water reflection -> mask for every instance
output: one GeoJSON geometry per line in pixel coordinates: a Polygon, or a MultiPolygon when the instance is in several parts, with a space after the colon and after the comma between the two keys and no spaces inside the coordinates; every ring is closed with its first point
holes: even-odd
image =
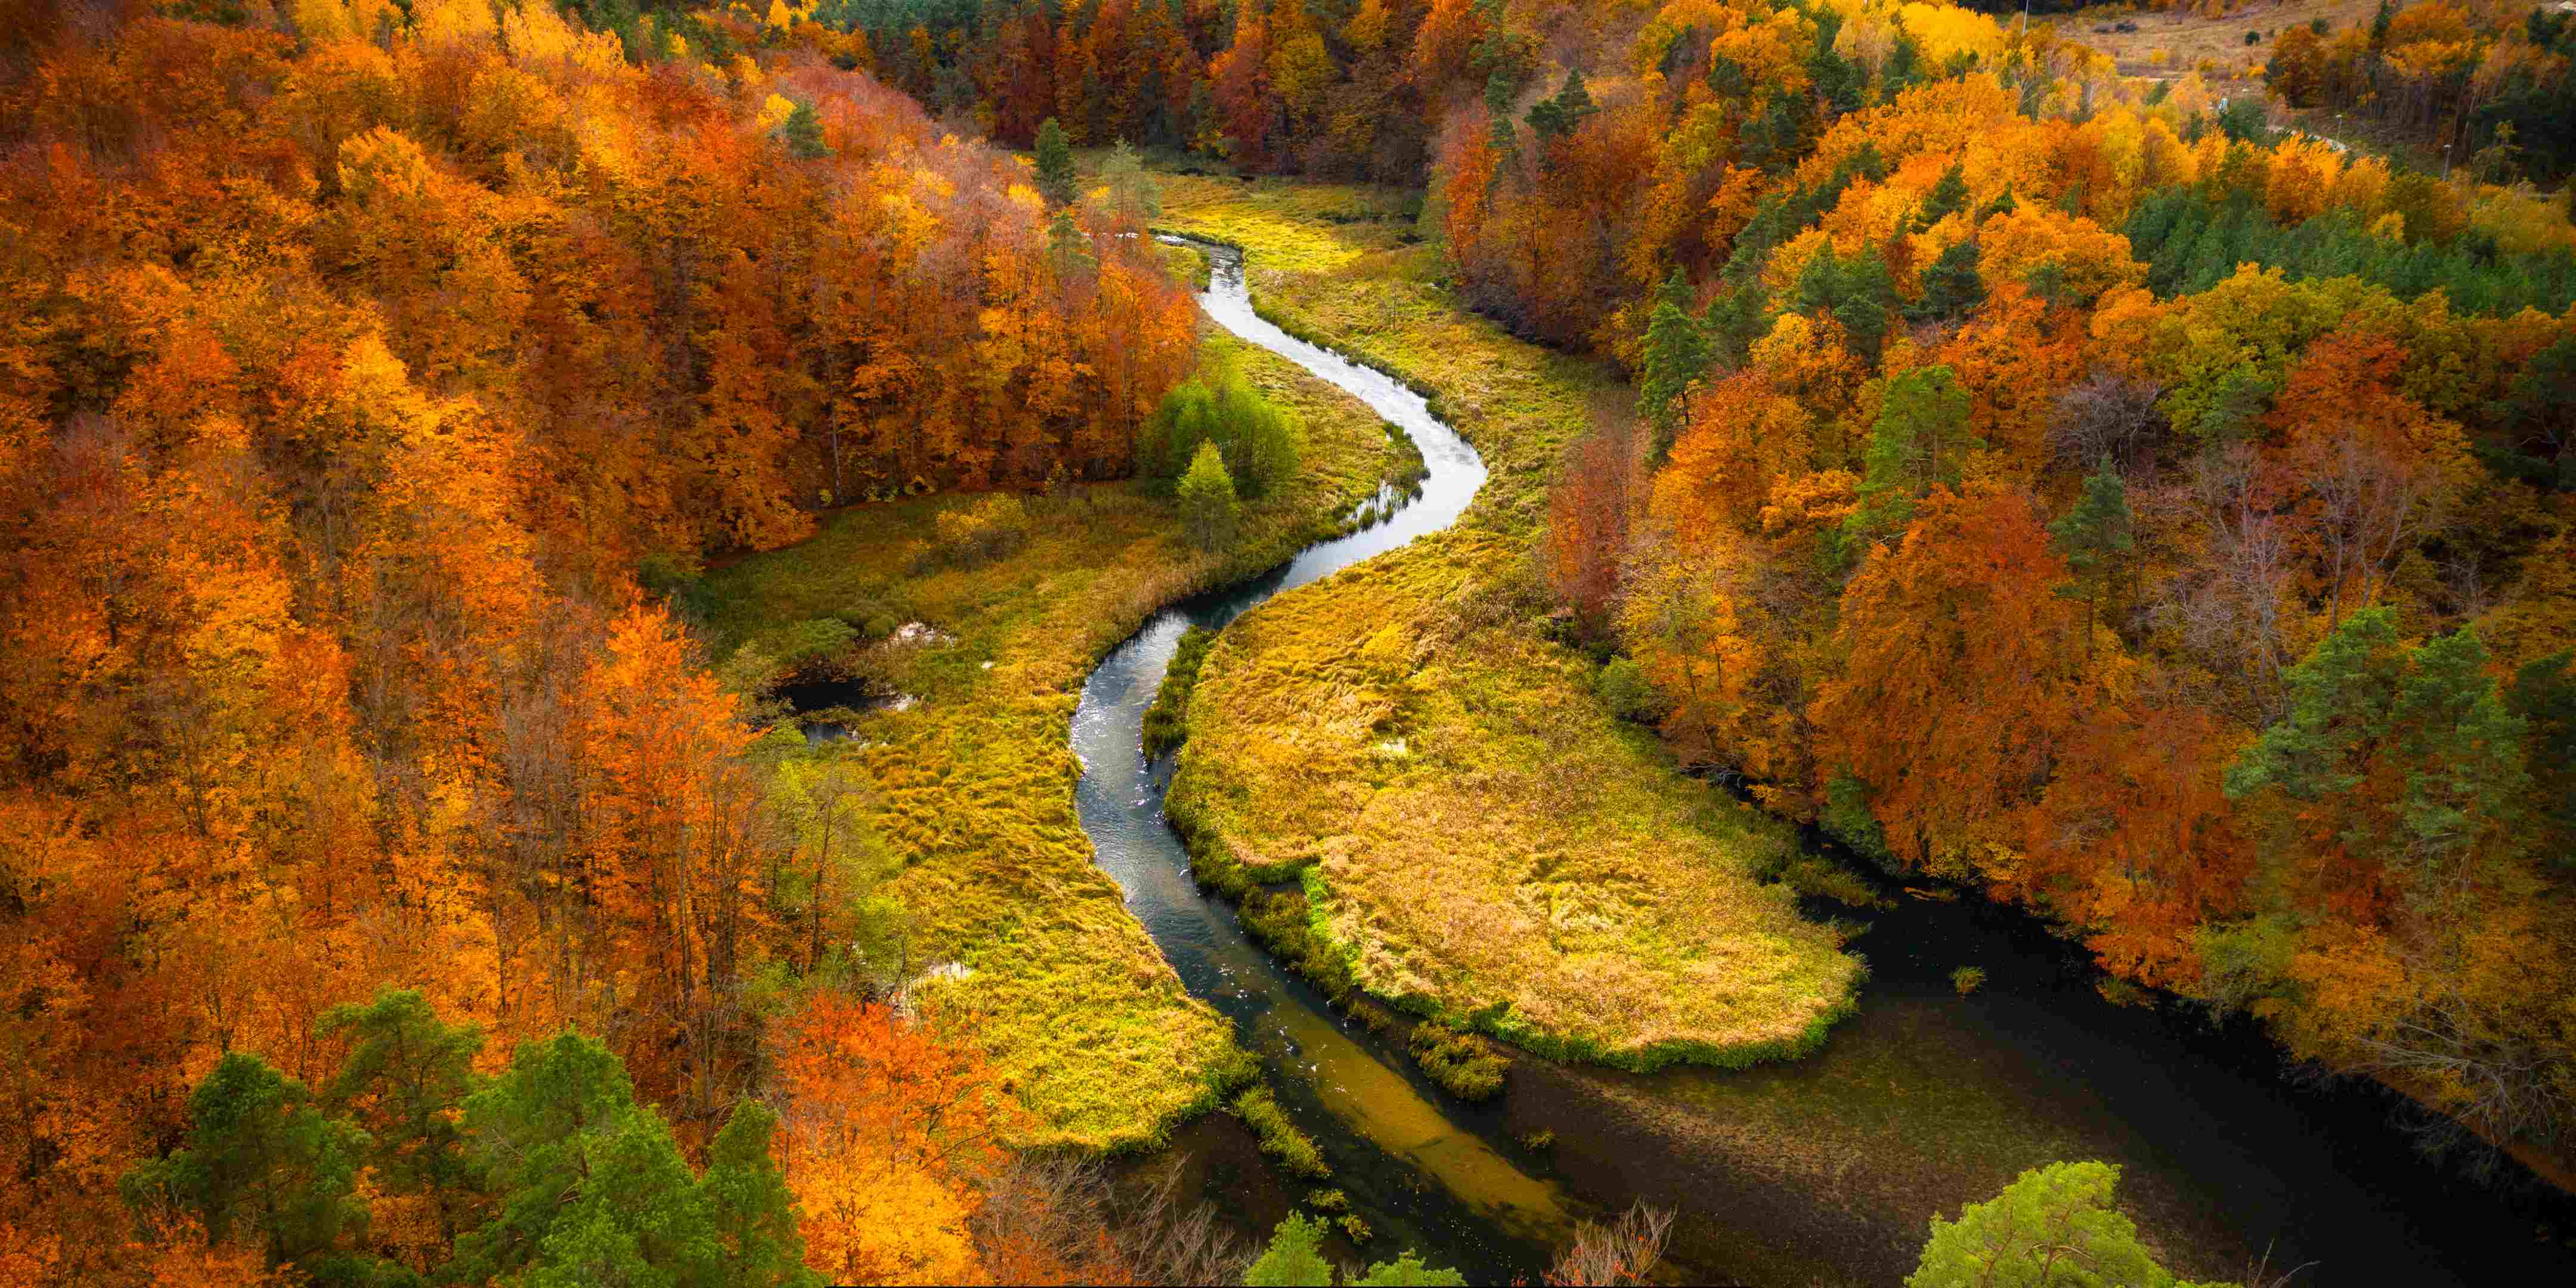
{"type": "Polygon", "coordinates": [[[1530,1274],[1549,1244],[1567,1237],[1573,1209],[1557,1185],[1532,1175],[1472,1131],[1462,1129],[1404,1061],[1334,1015],[1313,989],[1290,977],[1243,932],[1227,904],[1200,893],[1188,874],[1188,855],[1161,816],[1167,769],[1146,765],[1140,754],[1141,724],[1185,629],[1218,627],[1270,597],[1449,525],[1463,511],[1487,475],[1473,447],[1430,415],[1423,399],[1392,378],[1290,336],[1253,313],[1237,252],[1211,247],[1211,285],[1199,300],[1211,319],[1244,339],[1272,350],[1355,396],[1413,438],[1429,473],[1409,504],[1389,490],[1361,506],[1387,515],[1371,527],[1312,546],[1252,581],[1193,598],[1163,612],[1109,654],[1086,683],[1072,726],[1072,744],[1085,766],[1076,805],[1100,859],[1192,992],[1234,1019],[1242,1042],[1269,1065],[1280,1102],[1325,1151],[1356,1211],[1393,1246],[1417,1247],[1483,1281],[1530,1274]]]}

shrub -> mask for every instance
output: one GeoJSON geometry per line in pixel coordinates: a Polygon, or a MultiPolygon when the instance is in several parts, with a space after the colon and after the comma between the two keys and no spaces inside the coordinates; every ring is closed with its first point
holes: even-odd
{"type": "Polygon", "coordinates": [[[647,593],[666,602],[680,603],[697,590],[703,573],[702,565],[693,555],[682,553],[658,552],[643,557],[638,568],[638,582],[647,593]]]}
{"type": "Polygon", "coordinates": [[[1309,1196],[1309,1206],[1320,1212],[1339,1212],[1347,1210],[1348,1202],[1346,1194],[1338,1188],[1326,1188],[1312,1191],[1309,1196]]]}
{"type": "Polygon", "coordinates": [[[1179,480],[1194,465],[1199,446],[1213,443],[1240,495],[1255,499],[1297,471],[1303,448],[1303,428],[1292,414],[1272,403],[1237,372],[1223,368],[1209,378],[1188,380],[1168,393],[1154,415],[1139,429],[1136,453],[1138,474],[1154,479],[1179,480]]]}
{"type": "Polygon", "coordinates": [[[1266,1087],[1254,1087],[1239,1094],[1233,1103],[1234,1110],[1256,1134],[1261,1150],[1292,1174],[1315,1180],[1329,1179],[1331,1169],[1313,1140],[1291,1122],[1266,1087]]]}
{"type": "Polygon", "coordinates": [[[960,566],[973,567],[1003,558],[1017,551],[1025,542],[1030,524],[1025,506],[1017,496],[994,494],[940,513],[935,520],[938,555],[960,566]]]}
{"type": "Polygon", "coordinates": [[[880,640],[893,633],[901,620],[890,606],[874,599],[859,598],[834,611],[832,616],[870,640],[880,640]]]}
{"type": "Polygon", "coordinates": [[[1992,1201],[1966,1205],[1956,1223],[1933,1217],[1930,1239],[1906,1288],[1951,1288],[2000,1283],[2079,1282],[2074,1276],[2051,1273],[2072,1264],[2085,1268],[2081,1282],[2136,1284],[2171,1283],[2174,1277],[2153,1259],[2130,1219],[2111,1203],[2120,1168],[2099,1162],[2056,1163],[2026,1171],[1992,1201]]]}
{"type": "Polygon", "coordinates": [[[1821,856],[1801,854],[1785,865],[1780,880],[1802,895],[1830,898],[1851,906],[1865,908],[1886,906],[1890,903],[1866,879],[1821,856]]]}
{"type": "MultiPolygon", "coordinates": [[[[1355,988],[1348,964],[1332,951],[1331,945],[1314,934],[1310,918],[1310,904],[1303,890],[1268,891],[1252,886],[1248,877],[1238,876],[1239,914],[1245,927],[1276,955],[1338,1002],[1354,998],[1355,988]]],[[[1354,1005],[1354,1013],[1366,1026],[1371,1019],[1357,1009],[1365,1002],[1354,1005]]],[[[1382,1017],[1384,1010],[1370,1006],[1382,1017]]]]}
{"type": "Polygon", "coordinates": [[[2095,983],[2097,994],[2113,1005],[2126,1006],[2154,1006],[2153,996],[2132,982],[2115,976],[2105,975],[2095,983]]]}
{"type": "Polygon", "coordinates": [[[1364,1243],[1370,1239],[1372,1231],[1363,1219],[1356,1214],[1343,1214],[1337,1222],[1350,1240],[1355,1243],[1364,1243]]]}
{"type": "Polygon", "coordinates": [[[1372,1033],[1384,1034],[1396,1024],[1396,1016],[1384,1007],[1364,998],[1355,998],[1349,1004],[1346,1012],[1351,1019],[1372,1033]]]}
{"type": "Polygon", "coordinates": [[[1869,806],[1870,791],[1868,785],[1847,771],[1834,776],[1827,784],[1827,803],[1818,820],[1820,828],[1857,854],[1869,859],[1891,874],[1902,872],[1902,865],[1888,846],[1883,826],[1869,806]]]}
{"type": "Polygon", "coordinates": [[[2243,42],[2245,46],[2251,47],[2260,43],[2261,39],[2260,32],[2253,30],[2249,30],[2244,33],[2243,42]]]}
{"type": "Polygon", "coordinates": [[[1202,442],[1177,491],[1183,520],[1191,541],[1202,550],[1217,551],[1233,543],[1241,513],[1233,480],[1214,443],[1202,442]]]}
{"type": "Polygon", "coordinates": [[[1247,1271],[1243,1282],[1255,1288],[1294,1285],[1331,1285],[1334,1280],[1334,1267],[1323,1257],[1320,1247],[1325,1228],[1322,1223],[1294,1212],[1281,1221],[1265,1250],[1247,1271]]]}
{"type": "Polygon", "coordinates": [[[1555,1133],[1550,1129],[1538,1129],[1520,1134],[1519,1139],[1524,1146],[1533,1151],[1544,1151],[1551,1148],[1555,1140],[1555,1133]]]}
{"type": "Polygon", "coordinates": [[[751,650],[769,657],[781,671],[793,671],[812,661],[843,652],[856,640],[857,632],[838,618],[819,618],[799,621],[772,628],[754,637],[750,644],[751,650]]]}
{"type": "Polygon", "coordinates": [[[1459,1098],[1474,1102],[1500,1094],[1511,1062],[1493,1042],[1435,1019],[1416,1024],[1409,1042],[1410,1053],[1432,1080],[1459,1098]]]}
{"type": "Polygon", "coordinates": [[[1603,667],[1595,683],[1596,693],[1607,707],[1620,719],[1651,723],[1660,719],[1671,707],[1634,660],[1618,657],[1603,667]]]}
{"type": "Polygon", "coordinates": [[[1950,978],[1954,988],[1959,995],[1966,996],[1976,991],[1985,983],[1986,975],[1982,968],[1974,966],[1963,966],[1951,972],[1950,978]]]}

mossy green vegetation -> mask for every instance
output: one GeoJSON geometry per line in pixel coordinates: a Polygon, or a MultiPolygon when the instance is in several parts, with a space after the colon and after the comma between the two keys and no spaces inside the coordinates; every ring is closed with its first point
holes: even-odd
{"type": "Polygon", "coordinates": [[[2056,1163],[2026,1171],[1991,1201],[1966,1205],[1955,1223],[1935,1216],[1918,1268],[1906,1281],[1907,1288],[1961,1288],[1999,1284],[2100,1283],[2155,1288],[2225,1288],[2220,1284],[2193,1285],[2179,1280],[2141,1238],[2134,1222],[2112,1200],[2122,1169],[2102,1162],[2056,1163]]]}
{"type": "Polygon", "coordinates": [[[1034,1111],[1040,1126],[1023,1145],[1108,1151],[1150,1146],[1178,1119],[1216,1107],[1245,1064],[1220,1016],[1191,998],[1094,861],[1071,800],[1080,769],[1067,740],[1081,681],[1101,654],[1161,606],[1196,590],[1248,575],[1339,529],[1344,515],[1404,466],[1367,408],[1284,361],[1210,330],[1208,359],[1230,365],[1304,424],[1307,441],[1301,471],[1244,509],[1237,539],[1223,552],[1200,552],[1184,538],[1174,502],[1141,483],[1077,487],[1070,496],[1016,499],[1018,535],[992,550],[981,536],[1008,507],[987,496],[932,496],[840,510],[811,541],[712,572],[688,591],[728,677],[754,690],[783,676],[782,652],[918,700],[910,705],[850,714],[848,739],[796,753],[860,766],[874,785],[871,825],[902,869],[885,888],[911,915],[913,964],[956,962],[920,991],[971,1021],[1012,1091],[1034,1111]],[[942,634],[905,640],[890,625],[919,621],[942,634]],[[953,537],[973,547],[965,559],[945,549],[953,537]],[[805,628],[816,621],[844,625],[842,633],[805,628]]]}
{"type": "Polygon", "coordinates": [[[1185,722],[1188,700],[1207,652],[1216,640],[1215,632],[1194,625],[1185,631],[1168,666],[1153,703],[1142,720],[1142,748],[1147,757],[1157,757],[1177,747],[1185,737],[1185,722]]]}
{"type": "Polygon", "coordinates": [[[1849,1007],[1860,964],[1840,951],[1840,931],[1802,919],[1778,875],[1776,825],[1680,773],[1649,731],[1622,721],[1598,697],[1593,665],[1550,638],[1527,556],[1542,521],[1545,486],[1563,447],[1603,410],[1632,400],[1605,368],[1517,341],[1457,305],[1439,284],[1437,251],[1405,244],[1402,221],[1328,222],[1317,212],[1367,205],[1367,190],[1174,180],[1164,186],[1168,226],[1251,248],[1250,281],[1264,315],[1295,333],[1323,339],[1435,395],[1434,409],[1480,449],[1492,474],[1455,527],[1271,601],[1229,627],[1201,668],[1170,806],[1203,880],[1243,900],[1246,925],[1332,993],[1357,992],[1543,1053],[1646,1069],[1680,1059],[1729,1065],[1807,1052],[1849,1007]],[[1262,888],[1295,876],[1295,892],[1262,888]]]}
{"type": "Polygon", "coordinates": [[[1299,1177],[1318,1181],[1330,1178],[1331,1170],[1314,1141],[1295,1125],[1279,1107],[1267,1087],[1255,1086],[1240,1092],[1232,1102],[1232,1109],[1254,1132],[1263,1153],[1271,1157],[1285,1170],[1299,1177]]]}
{"type": "Polygon", "coordinates": [[[1501,1093],[1511,1062],[1493,1042],[1440,1020],[1424,1020],[1415,1025],[1407,1045],[1414,1059],[1435,1082],[1461,1099],[1472,1101],[1487,1100],[1501,1093]]]}

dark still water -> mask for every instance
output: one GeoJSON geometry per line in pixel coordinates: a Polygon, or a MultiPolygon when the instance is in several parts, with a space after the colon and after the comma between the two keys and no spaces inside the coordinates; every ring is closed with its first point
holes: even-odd
{"type": "MultiPolygon", "coordinates": [[[[1109,653],[1085,685],[1070,737],[1085,767],[1076,802],[1099,859],[1191,990],[1231,1018],[1293,1118],[1327,1151],[1339,1187],[1378,1237],[1343,1254],[1379,1259],[1410,1246],[1485,1283],[1538,1278],[1576,1223],[1640,1197],[1681,1211],[1669,1277],[1703,1282],[1892,1284],[1913,1268],[1930,1216],[1991,1195],[2024,1168],[2055,1160],[2100,1159],[2123,1166],[2122,1200],[2180,1272],[2233,1277],[2270,1247],[2274,1269],[2316,1261],[2297,1284],[2576,1283],[2576,1211],[2555,1195],[2473,1185],[2414,1155],[2378,1094],[2297,1084],[2258,1035],[2103,1001],[2079,958],[2026,917],[1973,901],[1901,900],[1852,945],[1873,967],[1859,1010],[1814,1058],[1740,1073],[1688,1068],[1642,1077],[1521,1057],[1499,1105],[1465,1107],[1434,1090],[1397,1048],[1338,1017],[1244,934],[1228,904],[1200,893],[1160,808],[1169,769],[1141,758],[1141,722],[1186,627],[1219,627],[1265,599],[1454,522],[1486,477],[1478,454],[1395,380],[1290,337],[1253,314],[1237,252],[1211,246],[1212,280],[1200,303],[1218,323],[1352,393],[1414,438],[1429,470],[1420,498],[1377,527],[1312,547],[1263,577],[1171,607],[1109,653]],[[1988,972],[1982,990],[1959,997],[1948,975],[1971,964],[1988,972]],[[1554,1145],[1533,1150],[1522,1133],[1552,1130],[1554,1145]]],[[[1180,1139],[1210,1198],[1264,1226],[1304,1194],[1247,1165],[1222,1131],[1201,1124],[1180,1139]]]]}

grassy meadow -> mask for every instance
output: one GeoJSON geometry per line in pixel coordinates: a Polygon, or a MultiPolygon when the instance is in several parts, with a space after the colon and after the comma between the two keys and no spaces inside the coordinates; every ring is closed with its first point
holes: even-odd
{"type": "Polygon", "coordinates": [[[1402,463],[1374,413],[1292,365],[1209,328],[1204,359],[1239,363],[1250,381],[1301,415],[1308,436],[1300,475],[1246,512],[1242,538],[1224,555],[1201,554],[1182,539],[1175,505],[1137,484],[1085,486],[1069,499],[1030,499],[1026,544],[994,562],[965,566],[930,555],[938,515],[981,498],[931,497],[841,510],[810,541],[710,572],[697,594],[719,662],[752,685],[800,626],[842,614],[924,622],[956,638],[943,646],[867,645],[854,665],[918,704],[856,715],[849,739],[814,751],[861,765],[877,790],[872,823],[902,868],[889,889],[913,918],[916,961],[954,961],[967,968],[930,986],[947,1013],[967,1017],[1011,1086],[1041,1123],[1028,1145],[1111,1151],[1152,1145],[1180,1118],[1217,1106],[1223,1081],[1242,1063],[1223,1019],[1190,997],[1100,868],[1074,814],[1073,787],[1081,771],[1067,740],[1082,681],[1099,657],[1161,606],[1194,590],[1252,574],[1326,534],[1402,463]]]}
{"type": "Polygon", "coordinates": [[[1190,837],[1202,871],[1223,888],[1298,878],[1307,912],[1301,964],[1343,986],[1549,1054],[1645,1069],[1676,1060],[1735,1065],[1808,1051],[1849,1007],[1860,964],[1840,951],[1839,932],[1801,919],[1787,890],[1755,875],[1789,841],[1776,824],[1680,774],[1650,734],[1612,719],[1593,695],[1590,662],[1549,639],[1528,552],[1544,519],[1545,487],[1562,447],[1631,395],[1605,367],[1521,342],[1456,305],[1438,285],[1436,251],[1404,242],[1413,227],[1392,198],[1366,189],[1186,178],[1166,184],[1164,226],[1247,247],[1255,300],[1284,329],[1330,342],[1431,392],[1435,410],[1480,449],[1493,475],[1458,526],[1274,600],[1230,626],[1207,657],[1192,698],[1170,812],[1190,837]]]}

